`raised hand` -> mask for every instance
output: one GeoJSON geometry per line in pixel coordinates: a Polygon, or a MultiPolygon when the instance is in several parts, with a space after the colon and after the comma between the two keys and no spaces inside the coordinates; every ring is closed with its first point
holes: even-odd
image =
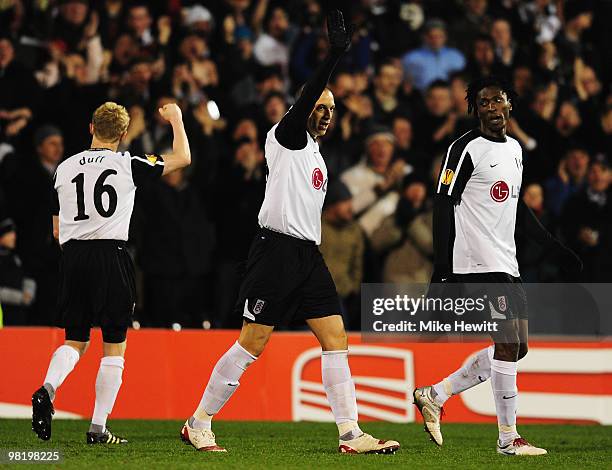
{"type": "Polygon", "coordinates": [[[352,36],[354,29],[354,25],[350,25],[346,29],[342,12],[338,10],[334,10],[329,13],[327,20],[327,28],[329,43],[332,50],[337,53],[340,52],[340,53],[348,51],[351,43],[352,36]]]}
{"type": "Polygon", "coordinates": [[[170,103],[165,105],[158,110],[163,119],[164,119],[172,124],[173,123],[182,122],[182,115],[181,110],[176,103],[170,103]]]}

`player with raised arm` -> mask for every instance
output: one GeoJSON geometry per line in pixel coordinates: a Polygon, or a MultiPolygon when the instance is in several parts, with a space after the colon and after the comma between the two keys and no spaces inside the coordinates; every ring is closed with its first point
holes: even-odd
{"type": "Polygon", "coordinates": [[[521,145],[505,133],[515,94],[510,86],[502,78],[486,77],[470,83],[467,92],[468,110],[478,117],[481,126],[466,133],[450,145],[438,181],[434,204],[433,230],[434,244],[434,271],[431,284],[458,282],[465,292],[468,284],[483,285],[489,300],[488,318],[497,322],[499,331],[491,334],[494,344],[474,354],[465,365],[435,385],[418,388],[414,391],[414,401],[423,416],[425,428],[435,443],[441,446],[443,442],[440,426],[442,407],[446,400],[490,378],[497,413],[499,433],[497,452],[507,455],[542,455],[548,452],[532,445],[520,436],[516,428],[518,393],[516,382],[517,362],[527,354],[528,322],[526,295],[519,276],[514,236],[517,221],[524,225],[523,230],[532,238],[559,256],[564,264],[573,269],[581,270],[581,262],[574,253],[551,235],[519,197],[522,180],[523,159],[521,145]]]}
{"type": "Polygon", "coordinates": [[[326,133],[335,108],[334,97],[326,85],[334,68],[351,43],[352,28],[345,28],[341,12],[333,11],[327,19],[330,53],[304,86],[295,104],[277,125],[268,132],[265,145],[265,157],[269,171],[264,200],[259,215],[260,228],[250,248],[245,276],[240,289],[236,310],[244,317],[244,323],[238,339],[215,365],[198,407],[181,429],[181,438],[201,451],[226,451],[217,445],[211,427],[211,421],[236,390],[243,373],[261,354],[275,326],[292,319],[304,319],[322,346],[321,364],[323,385],[339,432],[339,451],[349,453],[393,453],[400,447],[397,442],[376,439],[359,430],[355,389],[348,363],[348,344],[335,285],[318,248],[321,237],[321,213],[327,186],[327,172],[325,162],[319,151],[317,139],[326,133]]]}
{"type": "Polygon", "coordinates": [[[167,104],[158,110],[161,116],[171,124],[174,135],[172,154],[132,156],[127,152],[117,152],[118,145],[125,136],[129,123],[129,115],[124,107],[108,101],[95,110],[90,125],[92,139],[91,148],[70,157],[58,166],[54,179],[54,194],[56,205],[53,217],[53,231],[62,248],[59,300],[62,326],[65,330],[65,342],[53,353],[43,385],[32,395],[32,429],[43,441],[51,438],[51,422],[54,412],[53,401],[58,389],[88,348],[91,326],[100,325],[103,338],[103,353],[95,385],[95,405],[89,430],[86,434],[87,444],[124,444],[127,440],[113,434],[106,426],[107,417],[111,412],[122,382],[127,329],[131,324],[135,301],[134,267],[126,246],[136,189],[148,179],[154,179],[190,164],[191,156],[180,108],[175,104],[167,104]]]}

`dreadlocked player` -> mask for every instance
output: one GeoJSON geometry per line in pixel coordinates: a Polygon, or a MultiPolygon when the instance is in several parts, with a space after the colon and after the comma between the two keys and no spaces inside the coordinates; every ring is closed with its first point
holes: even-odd
{"type": "Polygon", "coordinates": [[[568,268],[581,270],[581,262],[574,253],[559,242],[543,227],[519,197],[522,180],[523,159],[521,145],[505,134],[515,92],[502,78],[487,77],[470,83],[467,92],[468,109],[480,120],[479,127],[466,133],[450,145],[438,180],[434,206],[433,228],[434,246],[434,271],[431,283],[459,282],[465,294],[473,285],[482,285],[489,302],[486,314],[498,324],[498,331],[491,334],[494,344],[474,354],[465,365],[435,385],[414,390],[414,400],[424,419],[425,429],[435,443],[441,446],[443,442],[440,426],[442,407],[446,400],[490,378],[498,420],[499,436],[497,452],[508,455],[544,455],[547,451],[532,445],[520,436],[516,428],[516,416],[518,401],[517,362],[527,354],[528,321],[526,296],[519,274],[514,237],[517,219],[529,236],[555,253],[568,268]]]}

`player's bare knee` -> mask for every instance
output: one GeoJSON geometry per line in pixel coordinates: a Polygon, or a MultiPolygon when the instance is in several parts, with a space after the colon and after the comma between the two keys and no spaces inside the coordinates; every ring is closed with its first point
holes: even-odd
{"type": "Polygon", "coordinates": [[[518,355],[518,360],[520,360],[526,356],[528,352],[528,344],[526,343],[520,343],[518,355]]]}
{"type": "Polygon", "coordinates": [[[342,328],[341,330],[337,330],[328,332],[324,335],[319,338],[321,346],[323,351],[333,351],[344,350],[348,349],[348,337],[346,331],[342,328]]]}
{"type": "Polygon", "coordinates": [[[243,325],[238,341],[241,346],[251,354],[258,357],[264,350],[274,328],[268,326],[250,323],[248,324],[243,325]]]}
{"type": "Polygon", "coordinates": [[[89,346],[90,342],[89,341],[85,342],[76,341],[70,340],[66,340],[64,344],[71,347],[76,350],[79,354],[81,356],[83,356],[87,350],[89,346]]]}

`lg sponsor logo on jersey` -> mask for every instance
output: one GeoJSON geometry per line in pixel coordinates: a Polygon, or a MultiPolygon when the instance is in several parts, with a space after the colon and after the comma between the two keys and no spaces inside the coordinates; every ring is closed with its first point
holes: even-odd
{"type": "Polygon", "coordinates": [[[322,188],[325,193],[326,191],[326,185],[327,181],[324,178],[323,171],[318,167],[313,170],[312,177],[312,184],[315,189],[318,190],[322,188]]]}
{"type": "Polygon", "coordinates": [[[490,195],[492,199],[496,202],[502,203],[508,199],[508,197],[514,198],[518,198],[520,193],[520,185],[512,185],[510,188],[505,181],[499,180],[492,185],[490,189],[490,195]]]}
{"type": "MultiPolygon", "coordinates": [[[[508,197],[514,198],[518,198],[520,194],[520,185],[513,185],[509,186],[506,182],[502,180],[498,180],[491,186],[490,191],[490,195],[492,199],[496,202],[502,203],[508,199],[508,197]]],[[[515,157],[514,159],[518,170],[522,173],[523,165],[521,157],[515,157]]],[[[499,164],[498,163],[490,164],[491,169],[499,164]]]]}

